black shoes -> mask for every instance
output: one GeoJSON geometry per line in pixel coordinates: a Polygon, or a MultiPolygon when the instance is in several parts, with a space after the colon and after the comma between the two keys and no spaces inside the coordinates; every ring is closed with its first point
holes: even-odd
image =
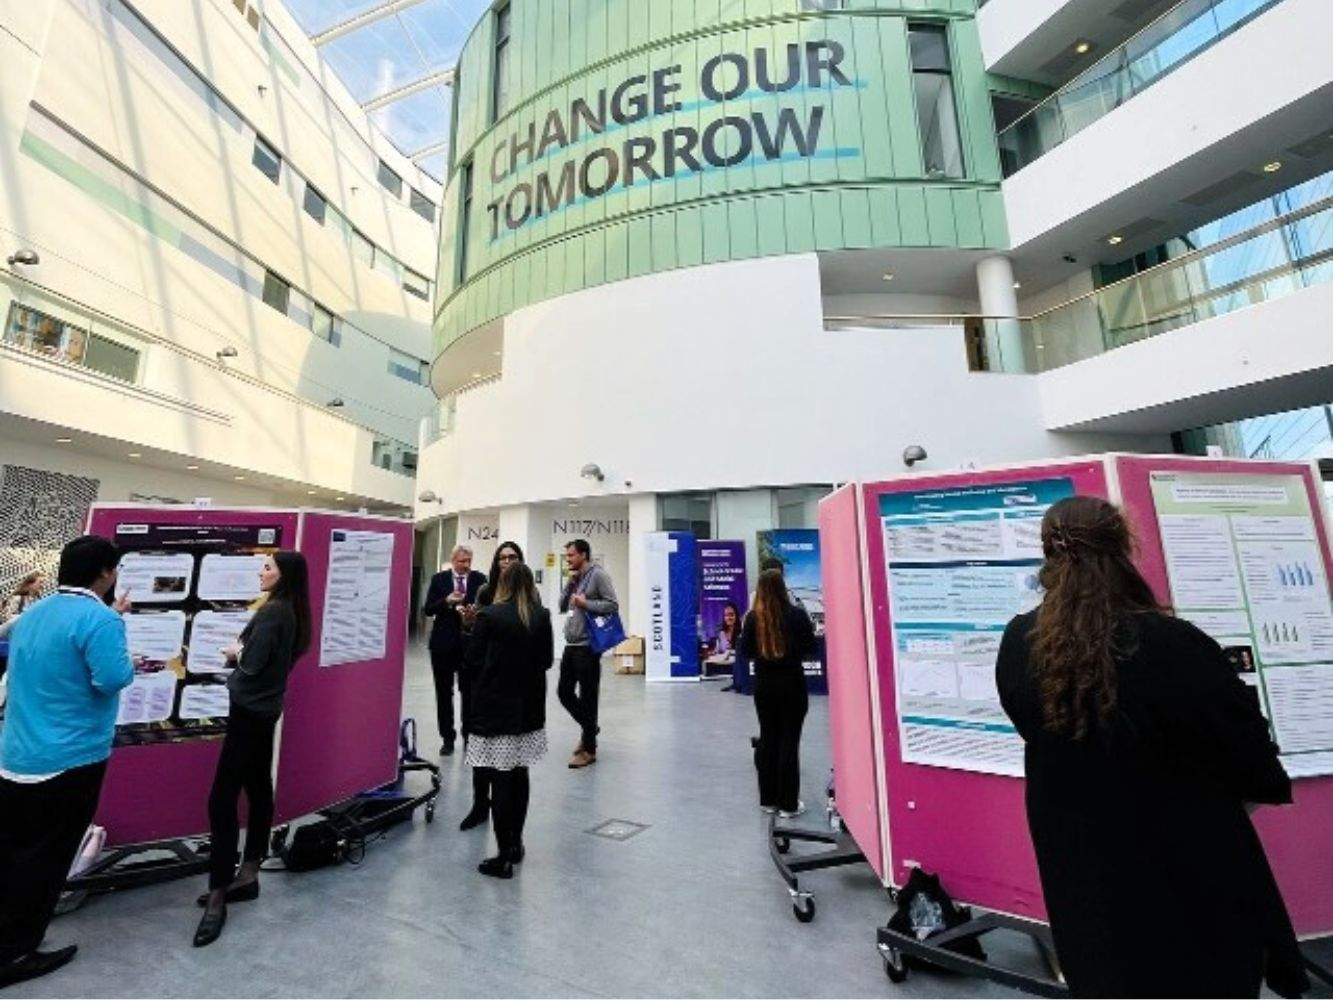
{"type": "Polygon", "coordinates": [[[78,950],[75,944],[53,951],[45,952],[38,950],[14,961],[0,966],[0,988],[41,977],[62,967],[74,958],[78,950]]]}
{"type": "Polygon", "coordinates": [[[199,924],[193,939],[193,947],[204,947],[216,941],[220,936],[226,921],[227,914],[225,907],[219,911],[206,911],[199,924]]]}
{"type": "MultiPolygon", "coordinates": [[[[226,892],[225,902],[229,904],[256,900],[259,895],[259,884],[257,879],[229,887],[226,892]]],[[[206,907],[209,893],[205,891],[197,899],[197,906],[206,907]]]]}
{"type": "Polygon", "coordinates": [[[489,803],[482,803],[480,804],[474,804],[471,810],[461,822],[459,827],[460,831],[466,831],[474,828],[486,822],[489,817],[489,803]]]}
{"type": "Polygon", "coordinates": [[[522,863],[525,857],[525,850],[524,845],[520,844],[516,846],[504,849],[501,853],[506,857],[511,864],[518,864],[522,863]]]}
{"type": "Polygon", "coordinates": [[[483,860],[478,866],[478,871],[484,875],[504,879],[511,879],[513,875],[513,863],[507,855],[502,853],[494,857],[483,860]]]}
{"type": "Polygon", "coordinates": [[[454,755],[455,745],[455,740],[447,740],[442,743],[439,753],[442,756],[448,757],[454,755]]]}

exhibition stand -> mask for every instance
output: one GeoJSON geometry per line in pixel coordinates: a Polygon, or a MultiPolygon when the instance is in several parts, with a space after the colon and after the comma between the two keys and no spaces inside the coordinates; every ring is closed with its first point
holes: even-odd
{"type": "Polygon", "coordinates": [[[1333,827],[1333,713],[1316,707],[1333,705],[1333,573],[1318,472],[1310,464],[1164,456],[1111,455],[960,472],[916,474],[845,486],[820,503],[836,805],[845,825],[883,884],[893,893],[917,866],[936,875],[953,899],[987,910],[969,925],[922,941],[881,929],[880,943],[891,978],[904,976],[903,953],[1046,995],[1064,994],[1055,967],[1048,978],[999,968],[944,946],[1001,928],[1026,932],[1049,955],[1045,910],[1024,808],[1023,745],[999,704],[994,677],[999,641],[1009,619],[1039,603],[1040,523],[1046,508],[1063,497],[1081,494],[1108,498],[1124,507],[1140,542],[1139,566],[1159,598],[1219,641],[1266,713],[1294,787],[1294,806],[1259,810],[1254,820],[1299,936],[1308,938],[1333,932],[1333,868],[1326,863],[1326,832],[1333,827]]]}
{"type": "Polygon", "coordinates": [[[137,676],[122,694],[114,744],[95,822],[106,829],[108,853],[74,888],[103,891],[207,870],[207,800],[226,727],[228,666],[221,650],[235,641],[261,601],[258,574],[266,555],[281,548],[300,550],[308,564],[312,620],[311,646],[292,668],[275,748],[275,824],[282,824],[400,779],[399,728],[405,663],[413,526],[401,520],[338,512],[178,505],[94,504],[90,511],[87,531],[112,539],[123,551],[118,593],[128,592],[134,607],[125,620],[137,676]]]}

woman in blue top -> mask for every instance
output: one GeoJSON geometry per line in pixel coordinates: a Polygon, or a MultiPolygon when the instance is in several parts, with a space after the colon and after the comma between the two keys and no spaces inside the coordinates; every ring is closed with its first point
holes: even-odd
{"type": "Polygon", "coordinates": [[[268,597],[241,634],[238,646],[225,651],[235,668],[227,679],[230,701],[227,730],[209,800],[211,843],[209,892],[198,900],[206,908],[193,940],[196,947],[208,945],[218,938],[225,924],[227,903],[255,900],[259,893],[258,872],[269,842],[274,805],[272,775],[274,734],[282,709],[288,676],[295,661],[310,647],[311,627],[306,561],[298,551],[280,551],[267,558],[260,573],[260,587],[268,597]],[[244,857],[237,871],[239,833],[238,798],[244,789],[249,808],[244,857]]]}

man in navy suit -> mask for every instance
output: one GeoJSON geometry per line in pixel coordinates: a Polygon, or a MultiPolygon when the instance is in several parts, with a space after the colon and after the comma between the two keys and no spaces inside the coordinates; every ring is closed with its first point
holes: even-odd
{"type": "MultiPolygon", "coordinates": [[[[468,637],[463,614],[475,605],[478,593],[487,580],[485,575],[471,569],[473,553],[470,547],[459,545],[451,553],[451,567],[434,575],[430,583],[423,612],[435,618],[429,641],[429,649],[436,690],[438,726],[442,740],[441,755],[448,756],[453,754],[457,735],[454,722],[453,691],[455,676],[462,667],[468,637]]],[[[459,685],[464,707],[463,718],[465,724],[467,694],[461,677],[459,685]]]]}

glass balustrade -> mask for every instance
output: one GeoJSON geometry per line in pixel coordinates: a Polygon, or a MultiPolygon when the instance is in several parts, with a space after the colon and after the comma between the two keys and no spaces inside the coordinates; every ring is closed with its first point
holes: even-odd
{"type": "Polygon", "coordinates": [[[1005,177],[1011,175],[1103,117],[1282,0],[1183,0],[1125,43],[1105,55],[1075,79],[999,133],[998,138],[1005,177]]]}

